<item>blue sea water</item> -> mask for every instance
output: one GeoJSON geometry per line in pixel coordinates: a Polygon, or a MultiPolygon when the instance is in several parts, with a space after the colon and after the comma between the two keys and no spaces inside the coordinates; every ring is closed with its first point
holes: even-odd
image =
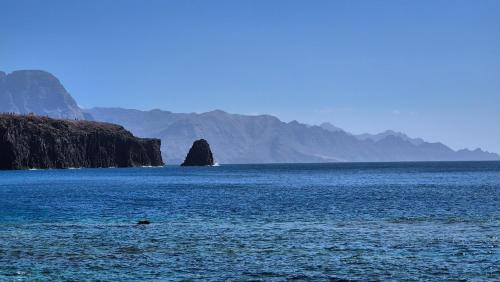
{"type": "Polygon", "coordinates": [[[361,280],[500,280],[500,162],[452,162],[448,163],[374,163],[251,165],[224,165],[217,167],[184,167],[19,171],[0,171],[0,281],[65,280],[137,281],[152,280],[193,280],[208,281],[235,280],[278,281],[289,280],[334,281],[338,279],[361,280]],[[141,219],[151,220],[151,225],[135,225],[141,219]]]}

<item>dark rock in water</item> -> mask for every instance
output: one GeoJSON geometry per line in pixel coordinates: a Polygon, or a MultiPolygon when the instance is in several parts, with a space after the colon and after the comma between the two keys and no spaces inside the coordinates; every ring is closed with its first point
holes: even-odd
{"type": "Polygon", "coordinates": [[[89,168],[106,167],[158,166],[163,165],[160,149],[160,139],[136,138],[121,126],[113,124],[87,121],[69,120],[59,120],[50,118],[27,115],[0,114],[0,169],[58,168],[85,167],[89,168]]]}
{"type": "Polygon", "coordinates": [[[182,164],[182,166],[207,166],[214,165],[214,161],[212,153],[209,145],[207,141],[203,139],[201,139],[194,142],[185,160],[182,164]]]}
{"type": "Polygon", "coordinates": [[[141,220],[136,223],[139,225],[147,225],[151,223],[150,221],[146,220],[141,220]]]}

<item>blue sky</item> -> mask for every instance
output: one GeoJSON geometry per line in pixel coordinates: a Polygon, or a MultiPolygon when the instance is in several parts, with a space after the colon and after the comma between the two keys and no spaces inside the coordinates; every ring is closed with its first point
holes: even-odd
{"type": "Polygon", "coordinates": [[[326,121],[356,133],[394,129],[432,141],[441,141],[456,149],[480,147],[500,153],[500,1],[439,1],[375,1],[278,1],[268,0],[256,1],[43,1],[1,0],[0,5],[0,70],[41,69],[54,73],[83,107],[110,106],[144,109],[158,108],[178,112],[198,112],[220,109],[230,112],[251,114],[266,113],[273,114],[286,121],[294,120],[314,124],[326,121]]]}

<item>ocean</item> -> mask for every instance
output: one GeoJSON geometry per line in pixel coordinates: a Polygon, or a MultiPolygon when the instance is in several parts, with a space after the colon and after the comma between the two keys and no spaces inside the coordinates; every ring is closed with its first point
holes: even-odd
{"type": "Polygon", "coordinates": [[[423,162],[419,163],[373,163],[226,165],[215,167],[198,167],[128,168],[15,171],[0,171],[0,281],[66,280],[79,281],[177,281],[181,280],[216,281],[331,281],[442,280],[500,281],[500,162],[423,162]],[[150,220],[150,225],[137,225],[138,220],[150,220]]]}

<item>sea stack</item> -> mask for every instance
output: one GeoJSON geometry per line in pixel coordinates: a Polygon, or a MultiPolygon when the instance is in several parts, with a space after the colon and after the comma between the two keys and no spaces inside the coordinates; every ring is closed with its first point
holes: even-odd
{"type": "Polygon", "coordinates": [[[214,165],[213,155],[211,151],[210,146],[206,140],[201,139],[194,142],[186,157],[184,163],[183,161],[182,166],[210,166],[214,165]]]}
{"type": "Polygon", "coordinates": [[[62,120],[30,115],[0,114],[0,169],[62,168],[81,167],[89,168],[112,167],[157,166],[163,165],[160,149],[160,139],[137,138],[121,126],[115,124],[76,120],[62,120]]]}

